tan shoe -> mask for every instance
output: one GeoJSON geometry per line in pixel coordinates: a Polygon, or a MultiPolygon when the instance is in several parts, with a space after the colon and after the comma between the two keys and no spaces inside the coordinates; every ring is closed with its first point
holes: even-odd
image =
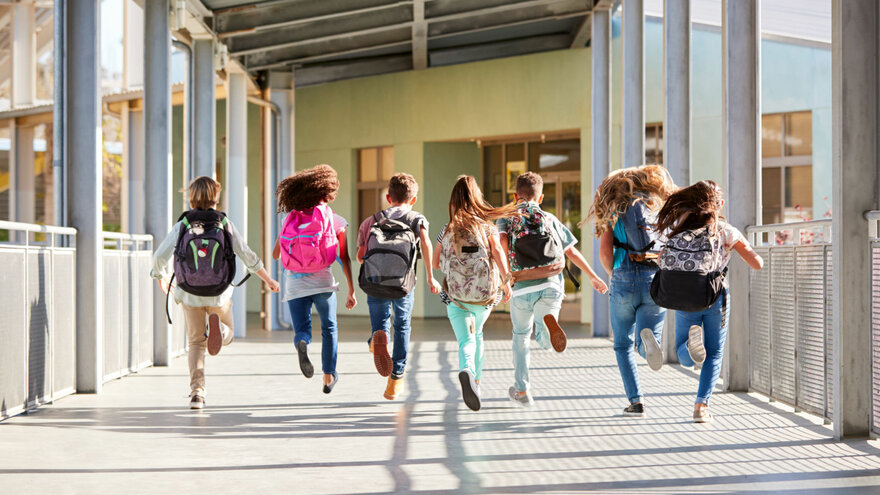
{"type": "Polygon", "coordinates": [[[213,313],[208,316],[208,326],[207,347],[208,353],[212,356],[218,355],[223,345],[223,338],[220,319],[218,314],[213,313]]]}
{"type": "Polygon", "coordinates": [[[708,405],[694,410],[693,417],[695,423],[708,423],[713,421],[713,415],[709,411],[708,405]]]}
{"type": "Polygon", "coordinates": [[[404,387],[404,381],[403,377],[395,379],[394,377],[389,376],[385,392],[384,397],[389,400],[395,400],[399,395],[403,393],[404,387]]]}
{"type": "Polygon", "coordinates": [[[549,314],[544,316],[543,320],[548,330],[550,337],[552,347],[557,352],[562,352],[566,349],[567,341],[566,335],[556,319],[552,314],[549,314]]]}

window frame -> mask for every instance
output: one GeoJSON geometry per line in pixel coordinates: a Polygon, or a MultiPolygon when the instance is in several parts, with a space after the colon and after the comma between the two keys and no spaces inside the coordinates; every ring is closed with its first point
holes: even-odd
{"type": "Polygon", "coordinates": [[[361,181],[362,152],[366,150],[377,150],[377,176],[381,176],[384,162],[384,149],[392,149],[391,175],[393,176],[395,172],[394,167],[393,146],[371,146],[373,147],[356,148],[356,169],[355,171],[357,180],[356,185],[356,207],[358,218],[362,220],[377,212],[368,213],[360,211],[361,207],[360,195],[362,191],[374,191],[377,205],[381,207],[386,205],[386,199],[382,193],[388,186],[388,179],[371,181],[361,181]]]}
{"type": "MultiPolygon", "coordinates": [[[[779,156],[762,158],[761,161],[762,169],[767,168],[780,169],[780,183],[781,223],[785,223],[785,212],[787,208],[794,208],[785,204],[786,192],[786,175],[791,167],[806,166],[810,166],[812,172],[813,162],[812,145],[810,155],[786,155],[786,139],[788,135],[788,131],[786,123],[788,115],[806,113],[810,113],[812,122],[812,110],[797,110],[799,111],[779,112],[775,112],[762,114],[762,130],[763,128],[763,117],[781,115],[781,136],[780,143],[781,151],[779,156]]],[[[815,212],[815,204],[809,207],[815,212]]],[[[762,211],[764,202],[762,197],[762,211]]]]}

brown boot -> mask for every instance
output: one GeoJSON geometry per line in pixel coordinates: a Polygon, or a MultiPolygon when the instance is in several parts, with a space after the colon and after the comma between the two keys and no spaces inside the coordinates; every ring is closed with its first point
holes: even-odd
{"type": "Polygon", "coordinates": [[[404,388],[404,380],[402,376],[398,378],[394,378],[394,376],[389,376],[385,392],[384,397],[389,400],[395,400],[403,392],[404,388]]]}
{"type": "Polygon", "coordinates": [[[382,330],[378,330],[373,333],[371,343],[373,347],[373,352],[374,362],[376,369],[381,376],[387,377],[391,374],[392,368],[392,362],[388,350],[388,341],[386,332],[382,330]]]}

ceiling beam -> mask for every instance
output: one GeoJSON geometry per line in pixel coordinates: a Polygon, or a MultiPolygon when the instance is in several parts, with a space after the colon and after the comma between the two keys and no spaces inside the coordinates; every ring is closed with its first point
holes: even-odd
{"type": "Polygon", "coordinates": [[[269,64],[248,66],[248,71],[254,71],[278,68],[288,66],[322,61],[326,62],[335,57],[342,57],[348,55],[355,55],[385,49],[401,48],[402,49],[411,47],[411,40],[393,42],[376,45],[361,46],[356,48],[302,57],[283,60],[269,64]]]}
{"type": "Polygon", "coordinates": [[[490,59],[507,57],[560,49],[569,47],[570,41],[570,34],[554,34],[511,40],[437,50],[433,50],[430,54],[430,66],[444,66],[490,59]]]}
{"type": "Polygon", "coordinates": [[[366,2],[354,0],[336,0],[331,2],[315,0],[285,0],[260,4],[219,10],[215,11],[214,27],[219,37],[228,37],[267,30],[295,27],[314,22],[331,22],[339,18],[353,15],[368,16],[411,5],[412,1],[388,0],[370,0],[366,2]]]}
{"type": "Polygon", "coordinates": [[[587,14],[573,34],[570,46],[573,49],[585,47],[587,42],[591,37],[592,24],[591,20],[592,14],[587,14]]]}
{"type": "Polygon", "coordinates": [[[297,69],[295,73],[295,81],[296,87],[309,86],[329,82],[360,77],[371,76],[388,73],[406,71],[412,69],[412,57],[408,54],[396,56],[361,60],[349,62],[313,66],[297,69]]]}
{"type": "MultiPolygon", "coordinates": [[[[529,0],[521,2],[508,3],[496,6],[460,12],[432,17],[425,19],[430,23],[450,21],[486,15],[491,15],[509,11],[515,11],[535,7],[544,7],[551,6],[562,3],[572,3],[572,0],[529,0]]],[[[582,10],[590,11],[590,0],[576,0],[576,3],[582,4],[582,10]]]]}
{"type": "Polygon", "coordinates": [[[427,24],[425,21],[425,0],[413,0],[412,46],[413,70],[421,70],[427,68],[428,64],[427,41],[427,24]]]}

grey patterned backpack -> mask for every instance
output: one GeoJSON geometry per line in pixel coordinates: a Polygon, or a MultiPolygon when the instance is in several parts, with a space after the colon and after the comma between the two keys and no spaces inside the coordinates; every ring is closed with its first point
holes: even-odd
{"type": "Polygon", "coordinates": [[[659,269],[655,275],[651,287],[651,297],[657,305],[670,309],[691,312],[702,311],[714,305],[724,289],[724,280],[728,268],[722,267],[723,259],[721,236],[707,227],[685,231],[675,235],[668,240],[659,257],[659,269]]]}

